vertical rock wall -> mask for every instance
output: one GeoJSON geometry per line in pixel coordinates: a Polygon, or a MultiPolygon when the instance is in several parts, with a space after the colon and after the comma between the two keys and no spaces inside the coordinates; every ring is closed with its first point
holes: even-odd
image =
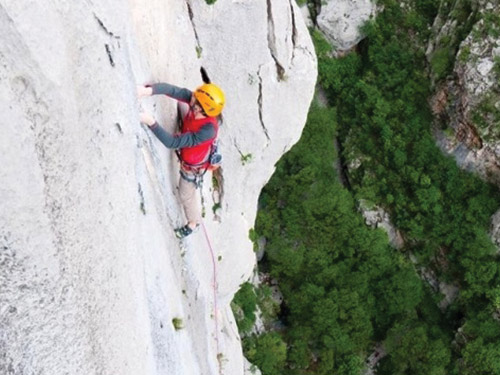
{"type": "Polygon", "coordinates": [[[316,62],[311,42],[294,2],[284,0],[268,2],[218,0],[213,7],[202,1],[153,1],[48,2],[0,0],[0,88],[3,131],[0,142],[0,374],[188,374],[243,373],[243,358],[229,302],[240,283],[250,276],[256,260],[247,234],[255,218],[258,193],[273,172],[275,162],[299,138],[313,92],[316,75],[316,62]],[[174,237],[171,229],[185,221],[176,194],[178,167],[174,157],[137,121],[139,106],[154,113],[163,125],[172,131],[175,120],[175,103],[167,98],[147,98],[139,104],[134,96],[136,82],[165,81],[194,89],[200,82],[198,69],[204,64],[213,79],[226,90],[228,101],[220,144],[224,157],[222,198],[215,194],[210,175],[204,180],[205,222],[214,257],[202,230],[180,244],[174,237]],[[216,266],[217,298],[214,298],[214,262],[216,266]],[[174,318],[183,328],[175,329],[174,318]],[[221,207],[215,206],[213,195],[221,207]]]}

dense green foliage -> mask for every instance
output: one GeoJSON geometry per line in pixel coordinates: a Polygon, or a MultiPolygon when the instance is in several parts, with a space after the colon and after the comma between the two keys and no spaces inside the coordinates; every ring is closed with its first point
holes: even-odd
{"type": "Polygon", "coordinates": [[[278,375],[280,374],[286,360],[286,345],[278,333],[272,332],[257,336],[259,337],[253,336],[244,340],[244,349],[247,359],[261,370],[263,374],[270,375],[278,375]]]}
{"type": "Polygon", "coordinates": [[[248,333],[251,329],[255,322],[256,318],[255,313],[257,306],[257,296],[251,283],[245,282],[247,283],[242,284],[239,291],[235,295],[232,302],[232,309],[235,315],[238,328],[240,332],[244,333],[248,333]]]}
{"type": "Polygon", "coordinates": [[[333,144],[335,133],[335,112],[312,106],[302,138],[278,165],[274,176],[266,187],[261,199],[262,209],[259,213],[256,230],[270,240],[267,247],[267,264],[273,277],[278,279],[286,301],[287,311],[284,318],[288,324],[284,339],[288,345],[287,367],[282,374],[358,374],[363,365],[363,359],[370,351],[374,342],[385,339],[388,330],[392,329],[392,342],[396,343],[403,334],[409,345],[420,345],[419,357],[415,358],[415,367],[431,366],[436,358],[431,350],[438,348],[444,353],[438,357],[441,370],[450,364],[449,343],[451,339],[442,329],[443,323],[434,301],[408,261],[389,245],[384,232],[367,228],[356,208],[354,198],[341,185],[332,166],[335,155],[333,144]],[[401,327],[417,326],[419,316],[427,316],[428,326],[418,330],[419,336],[403,331],[401,327]]]}
{"type": "MultiPolygon", "coordinates": [[[[464,362],[463,373],[470,373],[469,364],[475,362],[470,359],[469,340],[483,336],[485,345],[494,345],[487,353],[492,353],[500,347],[498,343],[498,328],[487,338],[482,332],[467,325],[468,319],[473,320],[480,311],[486,311],[491,315],[499,306],[499,290],[500,280],[498,258],[487,233],[490,217],[499,206],[498,188],[489,186],[474,176],[458,169],[452,159],[443,157],[434,144],[430,131],[431,116],[426,104],[429,92],[425,71],[423,51],[412,37],[412,32],[407,27],[407,14],[397,5],[387,2],[387,7],[376,22],[366,27],[368,38],[361,44],[361,52],[339,60],[322,59],[320,63],[321,79],[337,109],[339,124],[346,124],[339,129],[340,138],[344,140],[345,157],[348,161],[361,160],[360,167],[352,171],[350,178],[357,196],[382,205],[389,211],[396,226],[403,230],[408,241],[408,249],[425,265],[434,269],[441,277],[452,281],[461,287],[461,297],[457,303],[455,316],[465,316],[468,338],[463,346],[468,358],[464,362]],[[345,78],[339,82],[338,74],[345,78]]],[[[485,355],[485,352],[475,351],[474,355],[485,355]]],[[[458,350],[457,357],[466,355],[458,350]]],[[[464,321],[456,321],[455,325],[460,325],[464,321]]],[[[479,361],[486,366],[489,361],[479,361]]]]}
{"type": "Polygon", "coordinates": [[[323,58],[320,63],[321,79],[337,109],[339,123],[347,125],[339,129],[340,136],[344,141],[345,157],[348,162],[356,160],[361,161],[359,168],[351,170],[350,177],[357,196],[382,205],[390,211],[393,221],[411,240],[411,249],[426,266],[430,263],[450,279],[458,280],[463,288],[464,302],[488,302],[488,291],[500,282],[494,247],[487,234],[490,216],[494,213],[499,203],[497,189],[485,184],[474,176],[457,168],[453,160],[442,155],[435,145],[430,131],[431,115],[426,103],[429,93],[422,49],[411,49],[411,34],[404,29],[406,14],[397,6],[388,7],[379,17],[378,21],[367,27],[368,38],[362,43],[362,53],[337,60],[323,58]],[[444,257],[448,261],[436,262],[437,255],[444,257]]]}

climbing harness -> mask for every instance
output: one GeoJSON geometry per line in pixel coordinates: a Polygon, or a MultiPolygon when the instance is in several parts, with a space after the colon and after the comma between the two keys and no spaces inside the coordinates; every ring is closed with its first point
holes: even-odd
{"type": "Polygon", "coordinates": [[[179,170],[179,171],[181,178],[188,182],[192,183],[194,184],[196,188],[200,188],[201,189],[203,181],[203,177],[204,173],[190,173],[182,169],[179,170]]]}

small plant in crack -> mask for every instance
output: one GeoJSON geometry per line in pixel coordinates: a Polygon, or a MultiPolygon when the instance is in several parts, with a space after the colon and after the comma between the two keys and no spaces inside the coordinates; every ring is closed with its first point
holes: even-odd
{"type": "Polygon", "coordinates": [[[198,46],[197,45],[195,49],[196,49],[197,58],[200,59],[202,54],[203,49],[201,48],[203,47],[198,46]]]}
{"type": "Polygon", "coordinates": [[[241,154],[241,159],[242,165],[244,165],[250,162],[251,162],[253,157],[251,153],[247,153],[249,154],[241,154]]]}
{"type": "Polygon", "coordinates": [[[176,317],[172,319],[172,323],[174,327],[177,331],[184,328],[183,321],[181,318],[176,317]]]}
{"type": "Polygon", "coordinates": [[[213,175],[212,178],[212,186],[214,190],[219,190],[219,186],[220,187],[218,179],[213,175]]]}
{"type": "Polygon", "coordinates": [[[221,208],[221,204],[218,202],[219,203],[215,203],[212,207],[212,210],[214,214],[215,214],[217,210],[221,208]]]}

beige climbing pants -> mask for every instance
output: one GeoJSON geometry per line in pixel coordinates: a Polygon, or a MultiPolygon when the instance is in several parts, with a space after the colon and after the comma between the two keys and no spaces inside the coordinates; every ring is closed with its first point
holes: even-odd
{"type": "MultiPolygon", "coordinates": [[[[183,207],[188,222],[199,224],[201,220],[201,211],[200,202],[201,198],[197,192],[199,190],[194,182],[188,181],[181,176],[179,179],[179,192],[181,203],[183,207]]],[[[189,175],[189,171],[187,174],[189,175]]]]}

